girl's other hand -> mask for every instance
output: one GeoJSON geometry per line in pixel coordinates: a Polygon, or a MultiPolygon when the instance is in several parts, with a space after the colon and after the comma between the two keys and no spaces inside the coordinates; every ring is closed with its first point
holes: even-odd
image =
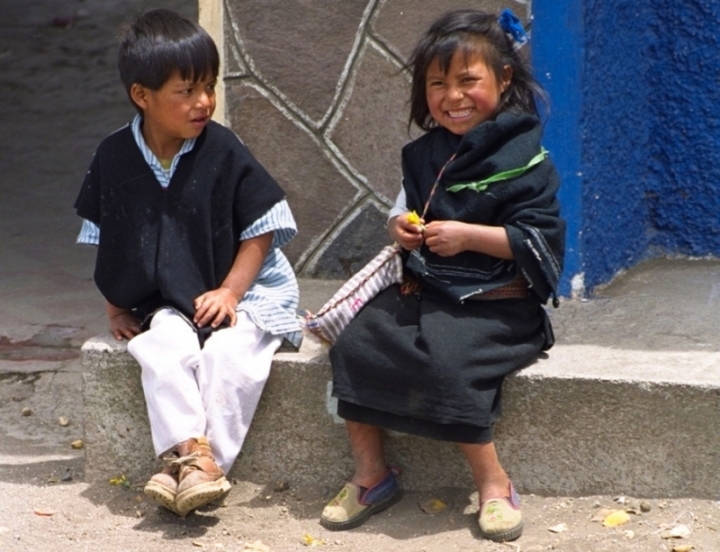
{"type": "Polygon", "coordinates": [[[110,323],[110,331],[117,341],[121,341],[124,339],[130,340],[131,339],[140,333],[140,320],[129,312],[122,312],[109,317],[110,323]]]}
{"type": "Polygon", "coordinates": [[[423,235],[424,223],[423,219],[419,219],[416,214],[408,212],[392,218],[389,222],[391,237],[405,249],[409,251],[415,250],[423,244],[423,235]]]}
{"type": "Polygon", "coordinates": [[[456,221],[433,221],[424,228],[425,243],[431,252],[442,257],[450,257],[467,250],[466,241],[468,235],[467,224],[456,221]]]}
{"type": "Polygon", "coordinates": [[[193,321],[199,328],[210,324],[213,328],[217,328],[227,316],[230,320],[230,327],[235,326],[237,319],[236,309],[239,299],[235,293],[228,288],[224,287],[219,288],[205,293],[195,299],[194,304],[196,311],[193,321]]]}

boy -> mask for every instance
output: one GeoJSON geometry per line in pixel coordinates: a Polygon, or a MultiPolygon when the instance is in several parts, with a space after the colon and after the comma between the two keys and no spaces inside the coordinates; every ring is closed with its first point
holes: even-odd
{"type": "Polygon", "coordinates": [[[97,149],[74,207],[84,220],[78,242],[98,245],[95,282],[106,300],[111,332],[117,340],[129,339],[128,350],[139,362],[155,452],[169,463],[146,484],[144,493],[181,517],[227,492],[231,487],[225,476],[239,453],[270,370],[272,357],[284,338],[298,347],[301,334],[295,314],[298,297],[297,283],[289,262],[278,249],[296,234],[296,226],[282,190],[231,131],[212,121],[219,64],[218,50],[209,35],[195,23],[169,10],[151,10],[140,17],[126,33],[119,50],[119,72],[129,97],[139,112],[132,123],[108,136],[97,149]]]}

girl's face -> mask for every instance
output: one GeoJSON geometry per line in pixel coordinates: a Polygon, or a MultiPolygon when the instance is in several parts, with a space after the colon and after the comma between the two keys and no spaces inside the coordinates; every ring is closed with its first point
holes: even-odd
{"type": "Polygon", "coordinates": [[[479,124],[495,117],[501,95],[510,83],[512,76],[512,68],[506,65],[503,69],[502,80],[499,82],[495,75],[479,54],[456,51],[452,58],[447,74],[443,72],[437,57],[430,63],[426,76],[426,96],[430,114],[437,124],[458,135],[463,135],[479,124]]]}

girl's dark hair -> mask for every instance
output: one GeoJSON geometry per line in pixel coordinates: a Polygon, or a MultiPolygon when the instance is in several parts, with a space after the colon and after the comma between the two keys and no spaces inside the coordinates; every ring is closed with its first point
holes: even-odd
{"type": "Polygon", "coordinates": [[[198,24],[170,10],[156,9],[144,13],[128,28],[120,45],[118,59],[118,66],[121,79],[129,95],[132,84],[137,83],[152,90],[159,90],[176,70],[182,79],[195,82],[210,77],[217,77],[219,69],[219,55],[214,41],[198,24]]]}
{"type": "Polygon", "coordinates": [[[429,113],[426,96],[426,73],[433,60],[437,58],[441,68],[445,73],[449,69],[454,53],[460,50],[466,56],[472,53],[479,54],[501,83],[504,65],[512,68],[512,81],[501,96],[499,111],[514,109],[519,111],[538,115],[537,99],[547,104],[546,93],[532,75],[530,63],[519,51],[514,49],[512,40],[508,38],[499,24],[497,15],[468,9],[449,12],[434,22],[421,38],[411,55],[406,66],[412,75],[409,124],[415,123],[424,130],[429,130],[437,125],[429,113]]]}

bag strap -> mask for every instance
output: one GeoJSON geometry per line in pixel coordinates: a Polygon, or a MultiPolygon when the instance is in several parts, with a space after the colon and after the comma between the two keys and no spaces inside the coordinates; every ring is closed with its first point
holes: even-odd
{"type": "Polygon", "coordinates": [[[425,204],[422,214],[420,218],[424,220],[426,214],[428,210],[430,202],[435,193],[444,172],[446,168],[456,157],[457,153],[453,153],[453,154],[440,170],[436,179],[434,183],[428,198],[425,204]]]}

